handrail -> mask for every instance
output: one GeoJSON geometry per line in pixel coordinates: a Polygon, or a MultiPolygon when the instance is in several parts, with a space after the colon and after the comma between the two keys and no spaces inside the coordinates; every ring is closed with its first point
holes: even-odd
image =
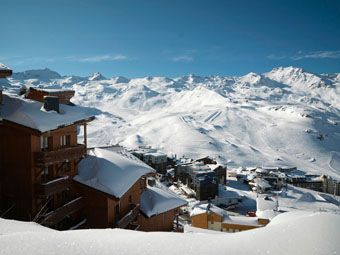
{"type": "Polygon", "coordinates": [[[38,166],[46,166],[65,161],[65,160],[78,159],[85,155],[86,155],[86,145],[78,144],[78,145],[70,147],[61,148],[57,150],[50,151],[36,152],[34,153],[35,159],[35,165],[38,166]]]}
{"type": "Polygon", "coordinates": [[[117,222],[116,227],[119,228],[125,228],[138,216],[139,212],[140,205],[138,204],[133,204],[134,206],[128,213],[117,222]]]}

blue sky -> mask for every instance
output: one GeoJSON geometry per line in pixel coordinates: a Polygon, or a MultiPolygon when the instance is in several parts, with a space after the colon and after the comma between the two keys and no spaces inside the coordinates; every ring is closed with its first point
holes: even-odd
{"type": "Polygon", "coordinates": [[[230,1],[206,0],[142,0],[80,0],[43,0],[14,0],[6,1],[0,0],[1,5],[0,18],[1,29],[0,40],[0,61],[8,65],[16,72],[31,69],[49,68],[63,75],[74,75],[87,76],[97,71],[108,77],[119,75],[129,77],[161,76],[174,77],[191,73],[204,76],[213,75],[243,75],[251,72],[264,73],[278,66],[298,66],[315,73],[329,73],[340,72],[340,1],[314,0],[303,1],[277,0],[230,1]]]}

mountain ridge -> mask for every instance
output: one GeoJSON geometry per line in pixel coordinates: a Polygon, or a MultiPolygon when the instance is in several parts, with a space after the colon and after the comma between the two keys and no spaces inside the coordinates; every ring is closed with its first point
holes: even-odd
{"type": "Polygon", "coordinates": [[[304,171],[311,173],[324,173],[340,179],[340,158],[338,154],[340,150],[340,74],[314,74],[297,67],[279,67],[263,74],[250,73],[240,77],[234,76],[227,77],[217,76],[202,77],[192,74],[174,78],[160,77],[129,78],[121,77],[105,78],[99,72],[91,76],[96,78],[72,76],[61,76],[48,69],[43,69],[41,75],[36,69],[33,76],[14,75],[1,83],[6,93],[16,94],[21,86],[38,86],[44,88],[75,89],[76,93],[72,100],[76,104],[85,106],[97,113],[96,118],[88,127],[88,141],[90,146],[99,146],[119,143],[124,146],[135,148],[139,146],[151,146],[170,155],[197,157],[209,155],[218,158],[231,168],[245,166],[295,166],[304,171]],[[51,77],[47,77],[50,71],[51,77]]]}

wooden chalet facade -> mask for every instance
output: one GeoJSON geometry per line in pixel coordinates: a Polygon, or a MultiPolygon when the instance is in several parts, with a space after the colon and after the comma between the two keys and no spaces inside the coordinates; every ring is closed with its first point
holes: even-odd
{"type": "Polygon", "coordinates": [[[87,220],[87,227],[92,228],[120,228],[147,231],[170,231],[174,230],[174,220],[178,212],[178,208],[185,205],[186,201],[169,192],[156,187],[148,186],[147,179],[156,175],[156,171],[143,162],[126,151],[116,152],[101,148],[96,148],[89,151],[89,156],[80,163],[79,168],[79,175],[73,178],[80,193],[84,194],[85,212],[87,220]]]}
{"type": "MultiPolygon", "coordinates": [[[[75,92],[50,89],[29,88],[25,96],[12,96],[0,93],[0,217],[26,221],[34,221],[46,226],[60,230],[80,228],[121,228],[148,231],[169,231],[174,230],[174,221],[178,208],[186,204],[186,201],[158,187],[148,187],[147,178],[156,174],[155,170],[130,154],[125,155],[99,148],[93,149],[102,155],[89,155],[87,147],[87,123],[93,120],[93,116],[89,115],[69,101],[75,92]],[[83,127],[84,133],[84,144],[78,144],[78,127],[83,127]],[[90,163],[100,161],[100,165],[107,166],[102,168],[93,167],[90,163]]],[[[7,77],[12,71],[0,72],[0,77],[7,77]]]]}
{"type": "Polygon", "coordinates": [[[74,187],[72,179],[78,172],[78,162],[87,155],[86,144],[77,144],[77,130],[78,126],[84,126],[84,137],[86,137],[86,124],[94,118],[78,112],[73,121],[72,105],[60,116],[55,112],[51,114],[40,110],[41,104],[36,102],[27,103],[24,99],[11,97],[3,95],[2,107],[0,126],[0,208],[2,217],[28,221],[35,221],[47,226],[58,229],[68,229],[84,219],[82,210],[84,203],[84,199],[74,187]],[[50,125],[39,126],[39,121],[51,122],[50,125]],[[13,110],[12,104],[16,105],[19,109],[13,110]]]}

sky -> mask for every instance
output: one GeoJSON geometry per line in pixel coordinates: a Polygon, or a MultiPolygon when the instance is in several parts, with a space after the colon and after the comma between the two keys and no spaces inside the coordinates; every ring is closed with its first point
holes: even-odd
{"type": "Polygon", "coordinates": [[[250,72],[263,73],[279,66],[297,66],[314,73],[340,73],[340,1],[316,0],[223,0],[95,0],[20,0],[0,0],[0,22],[1,26],[0,41],[0,61],[17,72],[33,69],[51,68],[63,75],[71,75],[88,76],[97,71],[108,77],[123,76],[131,78],[150,76],[176,77],[192,73],[203,76],[215,75],[228,76],[244,75],[250,72]]]}

